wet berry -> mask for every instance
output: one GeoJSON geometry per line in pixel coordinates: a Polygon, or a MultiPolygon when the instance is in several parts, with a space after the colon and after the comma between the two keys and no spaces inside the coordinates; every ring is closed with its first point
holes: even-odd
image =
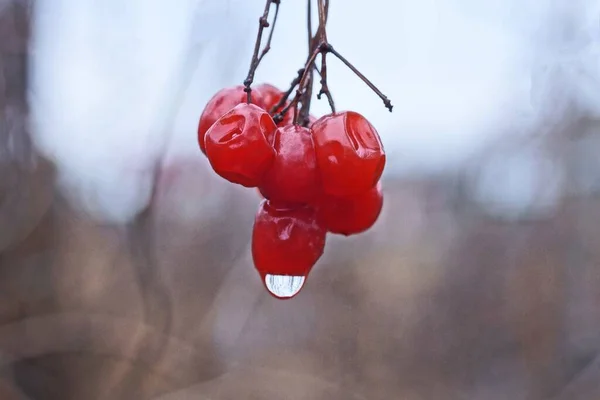
{"type": "MultiPolygon", "coordinates": [[[[261,93],[262,104],[267,112],[271,112],[273,108],[277,105],[284,95],[285,93],[276,87],[268,83],[264,83],[256,86],[256,90],[261,93]]],[[[285,126],[293,123],[294,111],[292,106],[286,113],[282,121],[276,125],[280,126],[285,126]]],[[[286,102],[283,106],[275,111],[275,113],[280,111],[290,103],[286,102]]]]}
{"type": "Polygon", "coordinates": [[[320,189],[319,178],[310,130],[298,125],[288,125],[275,130],[273,145],[276,154],[274,161],[265,174],[260,186],[261,192],[265,198],[279,203],[294,204],[306,204],[312,202],[316,197],[320,189]]]}
{"type": "Polygon", "coordinates": [[[273,107],[280,101],[284,94],[281,90],[276,87],[268,83],[264,83],[256,86],[253,90],[259,91],[261,94],[261,98],[262,104],[267,112],[270,112],[273,107]]]}
{"type": "MultiPolygon", "coordinates": [[[[244,86],[240,85],[232,87],[225,88],[217,92],[207,103],[200,117],[197,133],[198,133],[198,141],[201,151],[206,155],[205,144],[205,135],[209,128],[223,115],[239,104],[247,102],[247,95],[244,91],[244,86]]],[[[254,88],[251,93],[252,103],[263,107],[262,93],[254,88]]]]}
{"type": "Polygon", "coordinates": [[[381,183],[378,183],[376,187],[369,190],[361,194],[349,197],[345,197],[323,196],[318,203],[318,221],[330,232],[347,236],[364,232],[373,226],[377,220],[381,212],[383,204],[383,197],[381,183]]]}
{"type": "Polygon", "coordinates": [[[326,230],[317,223],[316,213],[311,207],[288,208],[279,208],[267,200],[263,200],[256,215],[252,235],[252,254],[255,267],[261,275],[307,276],[313,266],[323,253],[325,244],[326,230]]]}
{"type": "Polygon", "coordinates": [[[270,142],[271,138],[276,130],[276,126],[269,114],[257,105],[243,103],[236,106],[217,120],[207,132],[205,138],[206,152],[209,162],[217,174],[230,181],[248,187],[255,187],[259,185],[265,173],[271,165],[275,157],[275,152],[270,142]]]}
{"type": "Polygon", "coordinates": [[[355,112],[349,111],[324,116],[317,120],[311,127],[317,162],[320,173],[324,191],[328,194],[341,197],[356,195],[364,192],[374,187],[381,177],[385,164],[386,159],[382,143],[376,130],[363,116],[355,112]]]}

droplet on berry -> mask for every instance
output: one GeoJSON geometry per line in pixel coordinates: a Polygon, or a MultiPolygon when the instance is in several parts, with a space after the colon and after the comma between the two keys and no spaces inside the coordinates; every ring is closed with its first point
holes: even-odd
{"type": "Polygon", "coordinates": [[[207,132],[205,138],[206,152],[209,162],[217,174],[231,182],[248,187],[256,187],[261,181],[264,174],[273,162],[275,155],[271,142],[276,126],[272,119],[266,111],[254,104],[241,103],[225,114],[215,122],[207,132]]]}
{"type": "Polygon", "coordinates": [[[265,274],[263,280],[265,285],[270,294],[279,299],[288,299],[293,297],[298,294],[303,287],[307,276],[299,276],[277,275],[265,274]]]}
{"type": "Polygon", "coordinates": [[[321,198],[318,203],[318,221],[330,232],[347,236],[364,232],[373,226],[379,217],[383,206],[383,197],[381,183],[380,181],[376,187],[371,189],[364,193],[350,197],[338,197],[326,195],[321,198]]]}
{"type": "MultiPolygon", "coordinates": [[[[208,130],[218,119],[237,105],[247,101],[247,95],[244,90],[244,86],[241,85],[222,89],[215,94],[207,103],[200,117],[198,128],[198,141],[201,151],[206,155],[205,144],[205,135],[208,130]]],[[[263,107],[263,95],[260,90],[252,89],[251,96],[252,103],[263,107]]]]}
{"type": "Polygon", "coordinates": [[[272,164],[265,174],[260,186],[261,192],[265,198],[279,203],[294,204],[306,204],[312,202],[316,197],[319,191],[319,178],[310,130],[298,125],[287,125],[276,130],[274,134],[273,145],[276,155],[272,164]]]}
{"type": "Polygon", "coordinates": [[[278,208],[267,200],[263,200],[255,218],[252,237],[252,255],[255,267],[263,279],[268,275],[277,276],[306,277],[314,265],[323,254],[326,236],[326,230],[317,223],[316,212],[310,207],[292,208],[278,208]]]}
{"type": "Polygon", "coordinates": [[[381,177],[385,164],[386,159],[382,143],[376,130],[363,116],[355,112],[348,111],[324,116],[317,120],[311,127],[316,157],[324,191],[328,194],[342,197],[356,195],[367,191],[375,186],[381,177]]]}

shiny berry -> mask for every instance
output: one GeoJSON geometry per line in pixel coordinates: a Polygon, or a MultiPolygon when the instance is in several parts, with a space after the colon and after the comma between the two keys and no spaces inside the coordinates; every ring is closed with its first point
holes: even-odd
{"type": "MultiPolygon", "coordinates": [[[[201,151],[206,155],[205,144],[205,135],[209,128],[223,115],[237,105],[247,101],[247,95],[244,91],[244,86],[241,85],[233,87],[225,88],[216,93],[207,103],[200,117],[198,128],[198,141],[201,151]]],[[[252,103],[262,107],[262,93],[258,90],[252,89],[251,96],[252,103]]]]}
{"type": "Polygon", "coordinates": [[[355,112],[347,111],[324,116],[315,122],[311,127],[316,156],[324,191],[328,194],[342,197],[360,194],[374,187],[381,177],[385,164],[386,159],[382,143],[376,130],[363,116],[355,112]]]}
{"type": "MultiPolygon", "coordinates": [[[[280,90],[276,87],[268,83],[264,83],[257,86],[256,90],[260,92],[263,105],[266,111],[270,113],[273,108],[277,105],[284,95],[285,93],[280,90]]],[[[276,125],[280,126],[285,126],[293,123],[294,111],[293,107],[286,112],[287,113],[283,116],[283,120],[276,125]]],[[[290,103],[286,102],[281,108],[277,109],[274,113],[276,113],[280,111],[290,103]]]]}
{"type": "Polygon", "coordinates": [[[206,153],[210,164],[217,174],[230,181],[248,187],[256,187],[261,181],[264,174],[272,163],[275,157],[275,152],[268,138],[274,134],[276,126],[269,114],[261,108],[252,104],[243,103],[236,106],[217,120],[207,132],[205,137],[206,153]]]}
{"type": "Polygon", "coordinates": [[[264,197],[275,202],[290,204],[296,203],[305,204],[314,201],[319,191],[319,178],[310,130],[298,125],[288,125],[275,130],[273,145],[276,155],[274,161],[264,176],[260,188],[264,197]]]}
{"type": "Polygon", "coordinates": [[[275,275],[298,276],[307,276],[311,269],[321,256],[324,250],[326,235],[326,230],[317,223],[316,212],[310,207],[288,208],[278,208],[267,200],[263,200],[255,218],[252,237],[252,255],[255,267],[263,278],[266,274],[275,275]]]}
{"type": "Polygon", "coordinates": [[[270,112],[273,107],[280,101],[284,94],[281,90],[276,87],[272,85],[267,83],[262,84],[258,85],[252,90],[258,90],[261,94],[261,98],[262,104],[267,112],[270,112]]]}
{"type": "Polygon", "coordinates": [[[376,187],[356,196],[346,197],[323,196],[318,203],[318,221],[330,232],[347,236],[364,232],[373,226],[377,220],[381,212],[383,204],[383,197],[380,181],[376,187]]]}

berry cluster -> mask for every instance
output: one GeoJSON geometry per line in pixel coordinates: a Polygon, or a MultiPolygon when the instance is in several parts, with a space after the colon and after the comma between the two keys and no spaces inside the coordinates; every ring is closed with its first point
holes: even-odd
{"type": "Polygon", "coordinates": [[[256,217],[252,237],[252,253],[255,266],[266,283],[267,276],[293,276],[306,277],[323,252],[327,232],[345,235],[351,235],[363,232],[375,223],[382,209],[383,199],[379,181],[385,165],[385,153],[377,131],[364,117],[355,112],[337,112],[315,119],[311,116],[308,128],[292,122],[293,116],[287,116],[277,125],[267,110],[276,106],[284,94],[271,85],[263,84],[253,89],[251,103],[247,103],[243,86],[222,89],[208,102],[200,118],[198,129],[198,139],[201,150],[205,153],[214,171],[228,181],[247,187],[257,187],[264,198],[256,217]]]}
{"type": "Polygon", "coordinates": [[[259,22],[259,29],[249,70],[243,85],[222,89],[209,100],[201,116],[198,127],[198,143],[215,172],[228,181],[250,188],[257,188],[264,198],[256,215],[252,237],[252,255],[255,266],[271,295],[280,298],[291,298],[300,291],[308,274],[323,253],[327,233],[351,235],[366,231],[376,222],[382,209],[383,199],[380,180],[386,161],[382,143],[376,130],[362,115],[351,111],[337,112],[327,84],[327,54],[331,54],[344,63],[383,100],[385,106],[392,112],[391,101],[381,92],[328,42],[325,28],[329,9],[329,0],[317,0],[319,20],[316,33],[312,35],[311,0],[307,0],[309,51],[306,63],[285,93],[271,84],[252,85],[256,69],[269,49],[281,0],[266,0],[265,11],[259,22]],[[321,88],[316,97],[326,96],[332,112],[318,119],[310,115],[314,71],[320,75],[321,88]],[[272,26],[265,46],[259,55],[263,31],[272,26]],[[267,20],[272,4],[276,7],[272,25],[267,20]],[[319,55],[321,62],[320,70],[314,63],[319,55]]]}

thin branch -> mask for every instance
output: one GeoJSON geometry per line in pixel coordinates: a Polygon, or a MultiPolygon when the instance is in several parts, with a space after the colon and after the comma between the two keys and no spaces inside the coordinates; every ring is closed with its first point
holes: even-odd
{"type": "MultiPolygon", "coordinates": [[[[298,123],[303,126],[307,125],[309,120],[308,116],[309,116],[311,102],[313,91],[313,81],[315,65],[313,63],[313,67],[310,68],[308,77],[304,88],[299,88],[304,91],[299,101],[303,104],[299,112],[297,105],[294,108],[294,123],[298,123]]],[[[310,54],[314,53],[318,44],[318,38],[312,34],[312,0],[308,0],[307,9],[308,40],[309,55],[310,54]]]]}
{"type": "Polygon", "coordinates": [[[328,49],[328,43],[326,33],[326,25],[328,17],[329,1],[323,0],[318,0],[319,11],[319,28],[316,36],[319,38],[321,51],[321,69],[319,73],[321,78],[320,80],[321,88],[317,95],[317,99],[321,99],[322,94],[326,94],[332,112],[335,113],[335,105],[327,83],[327,62],[326,58],[328,49]]]}
{"type": "MultiPolygon", "coordinates": [[[[251,86],[253,82],[257,65],[260,47],[262,40],[262,35],[265,28],[269,27],[268,18],[270,7],[274,0],[266,0],[265,8],[263,14],[259,19],[259,27],[250,66],[247,77],[244,82],[245,89],[244,89],[247,94],[247,102],[250,103],[251,101],[251,86]]],[[[278,4],[280,0],[275,0],[278,4]]]]}
{"type": "Polygon", "coordinates": [[[321,99],[322,94],[325,94],[328,100],[329,105],[333,114],[336,110],[333,98],[328,87],[327,80],[327,70],[326,59],[327,51],[321,53],[321,69],[320,73],[321,77],[320,84],[321,82],[321,89],[317,95],[317,99],[321,99]]]}
{"type": "Polygon", "coordinates": [[[283,116],[288,112],[291,107],[296,107],[296,106],[302,95],[302,89],[305,84],[309,74],[309,72],[312,68],[316,58],[321,51],[321,45],[311,54],[305,66],[302,70],[303,72],[299,82],[295,97],[278,113],[274,117],[274,119],[282,120],[283,116]]]}
{"type": "Polygon", "coordinates": [[[268,52],[271,48],[271,43],[278,15],[280,2],[279,0],[272,0],[272,3],[275,4],[275,12],[273,20],[267,41],[265,47],[262,51],[256,62],[255,67],[254,65],[255,71],[258,67],[258,66],[264,57],[268,52]]]}
{"type": "Polygon", "coordinates": [[[310,105],[312,97],[313,89],[313,69],[311,68],[307,79],[303,89],[302,95],[300,99],[302,106],[300,110],[295,106],[294,118],[293,120],[295,124],[299,124],[303,126],[308,122],[308,117],[310,109],[310,105]]]}
{"type": "Polygon", "coordinates": [[[326,13],[326,9],[324,0],[318,0],[317,4],[318,4],[319,25],[319,29],[323,29],[324,32],[325,28],[324,30],[327,20],[326,13]]]}
{"type": "Polygon", "coordinates": [[[331,53],[335,56],[340,60],[350,69],[378,95],[384,103],[385,107],[392,113],[393,106],[388,98],[369,80],[356,68],[346,59],[330,45],[327,44],[328,47],[327,52],[331,53]]]}
{"type": "Polygon", "coordinates": [[[283,118],[283,114],[275,114],[279,109],[280,111],[287,101],[289,97],[299,83],[301,79],[304,74],[305,69],[303,68],[298,70],[297,76],[291,83],[289,88],[275,106],[269,111],[272,116],[273,114],[273,118],[276,123],[282,122],[283,118]]]}
{"type": "Polygon", "coordinates": [[[321,76],[322,76],[321,72],[317,66],[315,65],[314,64],[314,69],[320,77],[321,76]]]}
{"type": "Polygon", "coordinates": [[[308,40],[309,52],[313,51],[312,50],[311,46],[312,46],[313,39],[312,28],[312,0],[307,0],[307,26],[308,40]]]}

